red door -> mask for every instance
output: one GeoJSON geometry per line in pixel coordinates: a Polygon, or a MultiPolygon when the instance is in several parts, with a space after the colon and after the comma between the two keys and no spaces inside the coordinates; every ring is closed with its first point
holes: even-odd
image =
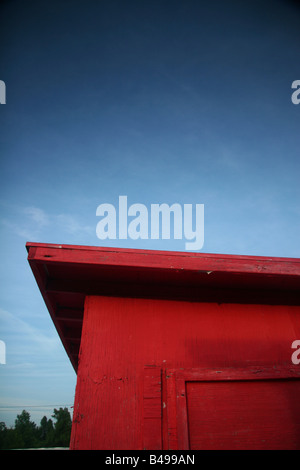
{"type": "Polygon", "coordinates": [[[177,426],[178,449],[202,450],[218,449],[282,449],[293,450],[300,449],[300,373],[293,369],[251,369],[247,370],[230,370],[206,371],[198,369],[186,371],[168,371],[170,393],[169,394],[169,411],[170,423],[172,427],[172,406],[177,426]]]}

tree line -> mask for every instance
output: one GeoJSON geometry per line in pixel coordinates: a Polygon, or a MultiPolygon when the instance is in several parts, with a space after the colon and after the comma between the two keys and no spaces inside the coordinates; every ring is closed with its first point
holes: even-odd
{"type": "Polygon", "coordinates": [[[0,422],[0,448],[1,450],[49,447],[69,447],[72,422],[71,415],[67,407],[63,408],[55,409],[53,411],[52,417],[55,421],[44,416],[41,420],[39,426],[30,419],[30,413],[25,410],[23,410],[21,414],[16,417],[14,427],[7,428],[4,422],[0,422]]]}

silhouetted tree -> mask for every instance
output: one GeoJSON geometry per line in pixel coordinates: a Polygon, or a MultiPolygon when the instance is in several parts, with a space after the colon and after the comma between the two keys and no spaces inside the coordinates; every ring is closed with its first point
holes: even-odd
{"type": "Polygon", "coordinates": [[[59,408],[58,410],[54,408],[52,417],[55,419],[55,423],[50,419],[45,416],[40,420],[40,427],[30,420],[30,415],[27,411],[23,410],[21,414],[17,415],[14,428],[7,428],[4,422],[0,422],[0,449],[17,449],[43,447],[69,447],[71,428],[72,423],[70,414],[67,408],[59,408]]]}
{"type": "Polygon", "coordinates": [[[15,432],[18,437],[23,448],[35,447],[37,444],[37,427],[35,423],[30,420],[30,415],[27,411],[23,410],[21,414],[16,416],[15,425],[15,432]]]}
{"type": "Polygon", "coordinates": [[[46,416],[44,416],[41,420],[39,430],[38,428],[39,439],[41,446],[44,447],[53,446],[54,438],[54,428],[53,423],[51,419],[48,420],[46,416]]]}
{"type": "Polygon", "coordinates": [[[55,418],[56,422],[54,426],[54,438],[55,446],[63,446],[61,447],[69,446],[70,436],[72,423],[70,414],[67,407],[63,408],[55,409],[53,414],[52,417],[55,418]]]}

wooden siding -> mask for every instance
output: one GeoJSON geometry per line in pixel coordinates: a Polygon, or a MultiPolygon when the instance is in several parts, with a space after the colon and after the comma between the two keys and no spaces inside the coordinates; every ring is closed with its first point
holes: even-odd
{"type": "MultiPolygon", "coordinates": [[[[223,378],[233,380],[233,394],[235,393],[234,380],[243,371],[241,378],[246,380],[251,370],[253,378],[264,377],[262,371],[268,370],[267,379],[286,379],[294,376],[299,391],[300,370],[291,364],[291,342],[300,335],[300,308],[296,306],[276,306],[182,302],[147,299],[134,299],[91,296],[86,300],[74,411],[74,421],[71,444],[72,448],[101,449],[184,449],[189,447],[181,424],[187,421],[185,408],[178,406],[177,401],[181,399],[180,388],[174,377],[174,369],[180,384],[184,373],[179,371],[206,369],[212,375],[213,371],[223,371],[223,378]]],[[[274,391],[274,399],[265,413],[280,413],[273,422],[275,427],[281,413],[285,428],[295,425],[294,420],[299,421],[299,410],[292,397],[278,409],[274,391]]],[[[191,390],[191,406],[199,405],[196,391],[191,390]]],[[[277,435],[275,445],[282,430],[274,428],[272,432],[277,435]]],[[[198,419],[195,413],[196,421],[191,422],[192,432],[198,419]]],[[[221,387],[213,393],[225,393],[221,387]]],[[[194,432],[195,439],[192,444],[200,442],[194,432]]],[[[242,392],[247,393],[247,381],[242,392]]],[[[230,409],[225,410],[230,421],[230,409]]],[[[298,442],[300,438],[298,428],[296,428],[298,442]]]]}

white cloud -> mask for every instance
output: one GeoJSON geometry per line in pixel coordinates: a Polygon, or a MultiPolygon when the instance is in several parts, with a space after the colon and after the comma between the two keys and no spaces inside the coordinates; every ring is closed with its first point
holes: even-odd
{"type": "Polygon", "coordinates": [[[33,222],[35,222],[39,228],[46,226],[50,224],[49,216],[41,209],[33,206],[29,207],[25,207],[24,212],[33,222]]]}

